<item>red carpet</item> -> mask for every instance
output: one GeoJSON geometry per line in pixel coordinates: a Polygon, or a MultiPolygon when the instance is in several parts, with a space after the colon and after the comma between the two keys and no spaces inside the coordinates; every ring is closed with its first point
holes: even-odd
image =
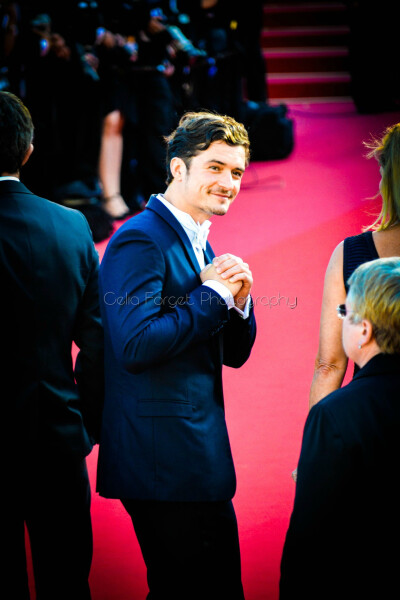
{"type": "MultiPolygon", "coordinates": [[[[253,270],[258,334],[254,350],[247,364],[240,370],[226,369],[224,374],[227,419],[237,471],[238,489],[234,502],[238,518],[241,544],[244,588],[247,600],[274,600],[278,598],[279,566],[282,548],[294,497],[294,484],[290,474],[296,466],[308,403],[308,393],[317,346],[320,306],[324,272],[333,248],[347,235],[358,233],[373,220],[369,214],[379,202],[364,199],[374,195],[378,189],[379,176],[377,162],[365,160],[362,142],[372,134],[379,135],[386,126],[400,120],[400,114],[357,115],[351,104],[336,105],[292,106],[291,115],[295,121],[296,145],[293,154],[287,160],[252,164],[246,173],[241,193],[225,217],[213,219],[209,240],[217,254],[227,251],[243,257],[253,270]]],[[[101,498],[94,492],[97,447],[88,459],[93,488],[94,557],[91,578],[93,600],[145,600],[147,589],[144,566],[130,521],[118,502],[101,498]]],[[[102,243],[98,245],[101,256],[107,244],[102,243]]]]}

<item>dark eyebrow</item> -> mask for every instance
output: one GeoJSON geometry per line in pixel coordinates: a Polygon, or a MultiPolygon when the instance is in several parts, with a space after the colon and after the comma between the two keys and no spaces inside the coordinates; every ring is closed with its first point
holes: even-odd
{"type": "MultiPolygon", "coordinates": [[[[226,163],[222,161],[215,159],[210,159],[210,160],[206,162],[206,164],[215,163],[216,163],[222,166],[226,166],[226,163]]],[[[233,171],[234,170],[241,171],[239,172],[244,173],[245,169],[243,169],[240,167],[234,167],[233,171]]]]}

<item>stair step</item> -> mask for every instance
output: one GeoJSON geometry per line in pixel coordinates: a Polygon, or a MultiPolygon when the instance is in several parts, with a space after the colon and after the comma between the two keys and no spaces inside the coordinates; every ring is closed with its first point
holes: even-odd
{"type": "Polygon", "coordinates": [[[294,72],[302,72],[347,71],[349,67],[348,64],[348,56],[349,52],[347,47],[305,47],[279,48],[273,47],[263,51],[267,73],[294,72]]]}
{"type": "Polygon", "coordinates": [[[283,47],[326,46],[346,46],[349,38],[350,30],[346,24],[341,26],[311,27],[295,27],[263,28],[261,35],[261,47],[264,49],[276,47],[283,47]]]}
{"type": "Polygon", "coordinates": [[[349,96],[351,80],[350,74],[346,72],[316,73],[308,73],[272,73],[267,75],[266,80],[268,88],[268,97],[272,99],[279,97],[284,97],[301,98],[299,97],[349,96]]]}
{"type": "Polygon", "coordinates": [[[348,47],[350,36],[349,19],[347,2],[339,0],[272,0],[272,3],[265,3],[263,13],[263,28],[261,36],[261,45],[266,66],[266,83],[268,90],[268,97],[271,102],[282,101],[288,103],[292,100],[305,103],[330,101],[334,98],[346,99],[351,103],[351,77],[349,71],[349,52],[348,47]]]}
{"type": "Polygon", "coordinates": [[[298,104],[305,105],[310,104],[314,105],[321,104],[335,104],[335,107],[339,103],[353,107],[354,107],[354,99],[350,96],[325,96],[321,97],[315,96],[313,97],[278,97],[269,99],[268,103],[275,106],[277,105],[284,104],[289,105],[294,104],[298,104]]]}
{"type": "Polygon", "coordinates": [[[264,6],[263,15],[263,22],[264,26],[269,28],[276,27],[310,25],[344,25],[347,21],[347,8],[344,2],[302,2],[294,3],[288,2],[279,4],[275,3],[264,6]]]}

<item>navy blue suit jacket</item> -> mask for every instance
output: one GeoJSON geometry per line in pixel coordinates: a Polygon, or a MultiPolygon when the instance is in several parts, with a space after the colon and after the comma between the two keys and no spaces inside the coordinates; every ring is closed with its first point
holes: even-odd
{"type": "MultiPolygon", "coordinates": [[[[211,501],[231,499],[237,486],[225,420],[222,384],[222,363],[238,368],[248,359],[255,337],[254,310],[246,321],[233,309],[228,311],[226,304],[219,295],[209,288],[201,285],[200,268],[187,235],[172,213],[153,195],[145,210],[125,223],[111,239],[102,262],[100,272],[101,307],[105,332],[106,354],[106,396],[98,464],[98,492],[106,497],[148,499],[170,501],[211,501]]],[[[214,255],[208,243],[205,262],[211,261],[214,255]]]]}

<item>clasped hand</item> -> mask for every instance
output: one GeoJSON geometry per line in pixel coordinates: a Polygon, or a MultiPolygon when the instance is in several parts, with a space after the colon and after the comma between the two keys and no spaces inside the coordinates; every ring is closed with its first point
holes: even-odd
{"type": "Polygon", "coordinates": [[[247,263],[240,258],[230,254],[225,254],[214,258],[212,263],[204,267],[200,274],[202,282],[210,279],[218,281],[225,285],[231,292],[234,298],[235,305],[242,310],[245,305],[253,283],[252,274],[247,263]]]}

